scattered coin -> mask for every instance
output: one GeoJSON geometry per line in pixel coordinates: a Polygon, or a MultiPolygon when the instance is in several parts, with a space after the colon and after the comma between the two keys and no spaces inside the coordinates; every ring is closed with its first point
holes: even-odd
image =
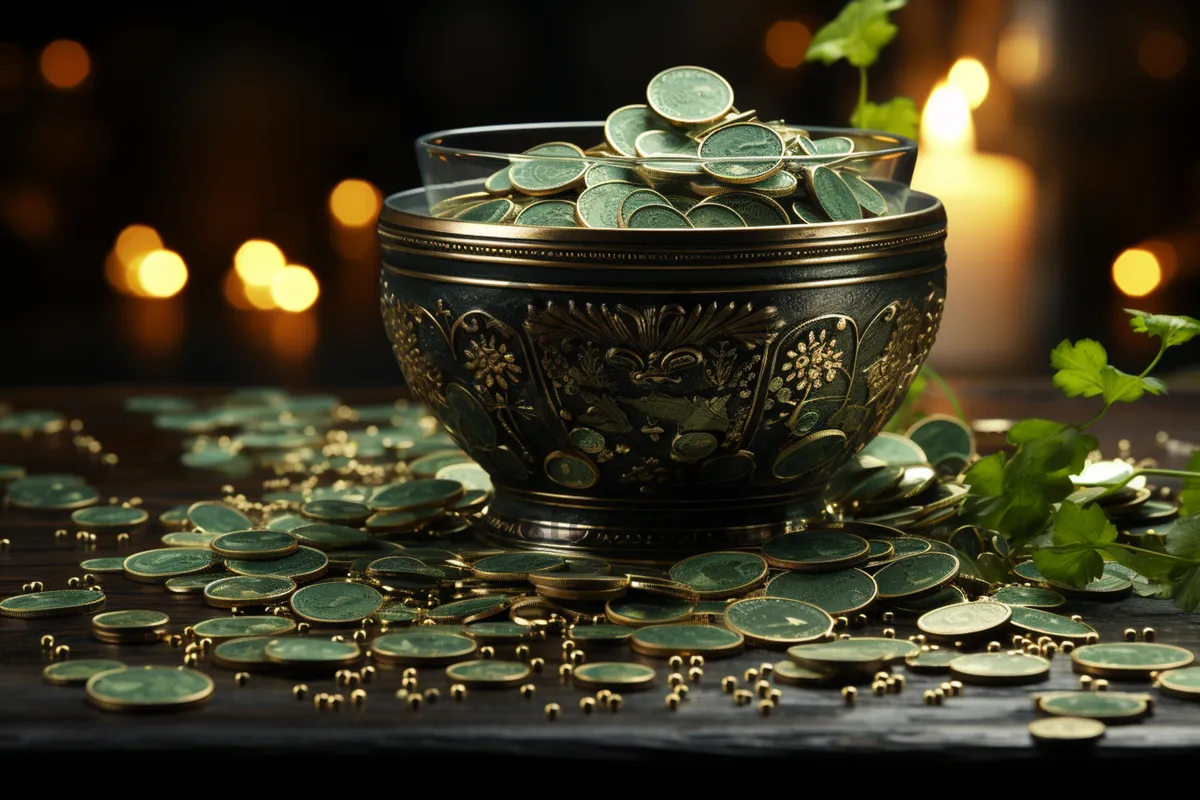
{"type": "Polygon", "coordinates": [[[770,580],[766,588],[767,597],[779,597],[811,603],[832,616],[848,615],[866,608],[875,598],[878,591],[874,580],[868,573],[853,568],[833,572],[817,573],[785,572],[770,580]]]}
{"type": "Polygon", "coordinates": [[[1039,743],[1092,743],[1105,736],[1106,728],[1103,722],[1094,719],[1066,716],[1037,719],[1027,725],[1030,735],[1039,743]]]}
{"type": "Polygon", "coordinates": [[[833,629],[833,619],[829,614],[815,605],[799,601],[780,598],[765,597],[744,599],[730,604],[724,611],[725,625],[734,631],[743,635],[749,644],[763,647],[783,649],[789,646],[818,640],[827,635],[833,629]]]}
{"type": "Polygon", "coordinates": [[[193,575],[212,571],[220,567],[220,559],[209,549],[180,548],[150,549],[126,557],[123,568],[125,576],[131,580],[146,583],[164,583],[168,578],[193,575]]]}
{"type": "Polygon", "coordinates": [[[1073,691],[1065,692],[1044,693],[1037,696],[1036,701],[1038,710],[1055,716],[1091,719],[1109,723],[1124,723],[1138,721],[1151,713],[1151,707],[1147,695],[1108,691],[1073,691]]]}
{"type": "Polygon", "coordinates": [[[628,691],[648,688],[654,681],[657,672],[649,666],[627,662],[592,662],[577,666],[573,673],[573,681],[577,688],[588,690],[606,689],[620,691],[628,691]]]}
{"type": "Polygon", "coordinates": [[[453,663],[476,652],[478,644],[469,637],[449,631],[416,628],[400,632],[392,632],[379,636],[372,641],[371,646],[375,659],[383,663],[422,666],[435,666],[453,663]]]}
{"type": "Polygon", "coordinates": [[[768,573],[768,564],[761,556],[751,553],[732,551],[708,553],[688,558],[675,564],[669,571],[670,578],[689,587],[703,599],[718,599],[734,596],[754,589],[766,580],[768,573]]]}
{"type": "Polygon", "coordinates": [[[482,659],[457,663],[446,667],[445,674],[452,683],[460,683],[470,688],[502,688],[520,684],[530,676],[531,670],[525,663],[492,659],[482,659]]]}
{"type": "Polygon", "coordinates": [[[870,546],[866,539],[844,531],[815,529],[781,535],[766,542],[762,547],[763,556],[772,567],[806,571],[828,571],[841,570],[867,560],[870,554],[870,546]]]}
{"type": "Polygon", "coordinates": [[[1090,625],[1067,617],[1038,609],[1012,605],[1011,625],[1017,629],[1030,632],[1037,635],[1047,635],[1060,639],[1083,640],[1089,635],[1097,633],[1090,625]]]}
{"type": "Polygon", "coordinates": [[[27,619],[70,616],[85,614],[102,608],[106,600],[104,593],[87,590],[51,590],[11,596],[0,602],[0,616],[27,619]]]}
{"type": "Polygon", "coordinates": [[[285,532],[269,530],[246,530],[223,534],[214,539],[209,545],[213,552],[222,557],[249,560],[267,560],[279,558],[295,552],[299,545],[297,537],[285,532]]]}
{"type": "Polygon", "coordinates": [[[884,600],[894,600],[913,597],[938,589],[953,580],[959,571],[959,561],[955,556],[939,553],[924,553],[891,561],[874,574],[874,578],[879,589],[879,599],[884,600]]]}
{"type": "Polygon", "coordinates": [[[1190,650],[1167,644],[1136,642],[1117,642],[1085,645],[1072,651],[1071,655],[1074,671],[1100,677],[1119,679],[1148,679],[1151,672],[1160,672],[1185,667],[1193,663],[1194,657],[1190,650]]]}
{"type": "Polygon", "coordinates": [[[269,659],[266,654],[266,646],[275,640],[271,636],[230,638],[217,644],[211,655],[212,664],[217,667],[251,672],[278,669],[278,663],[269,659]]]}
{"type": "Polygon", "coordinates": [[[991,652],[961,655],[950,662],[949,669],[952,676],[966,683],[975,683],[987,685],[1018,685],[1043,681],[1049,677],[1050,663],[1046,658],[1022,653],[991,652]]]}
{"type": "Polygon", "coordinates": [[[271,662],[294,668],[326,669],[336,666],[351,666],[358,662],[361,656],[360,648],[354,642],[342,641],[335,642],[328,639],[312,636],[293,636],[269,640],[264,648],[264,656],[271,662]]]}
{"type": "Polygon", "coordinates": [[[290,600],[290,606],[297,616],[311,623],[327,625],[351,624],[372,616],[383,605],[383,597],[377,590],[365,585],[348,582],[327,582],[308,585],[295,591],[290,600]]]}
{"type": "Polygon", "coordinates": [[[233,617],[220,617],[201,621],[192,626],[196,638],[209,638],[217,641],[236,638],[265,636],[278,637],[295,631],[297,623],[286,617],[262,615],[260,616],[249,615],[233,617]]]}
{"type": "Polygon", "coordinates": [[[179,711],[202,705],[210,699],[214,688],[213,681],[206,674],[194,669],[153,666],[120,668],[95,674],[86,682],[87,699],[99,708],[110,711],[131,712],[160,711],[179,711]]]}
{"type": "Polygon", "coordinates": [[[43,669],[42,674],[44,681],[56,685],[83,685],[93,676],[100,673],[125,668],[125,664],[119,661],[108,659],[74,659],[50,664],[43,669]]]}
{"type": "Polygon", "coordinates": [[[187,515],[189,521],[199,531],[218,534],[246,530],[253,528],[252,521],[244,514],[222,503],[210,501],[202,501],[194,504],[188,508],[187,515]]]}
{"type": "Polygon", "coordinates": [[[79,509],[72,513],[71,518],[75,524],[88,529],[128,529],[146,522],[148,518],[147,512],[143,509],[114,505],[96,506],[79,509]]]}
{"type": "Polygon", "coordinates": [[[638,628],[630,640],[631,648],[639,654],[658,657],[699,655],[708,658],[728,657],[739,653],[743,649],[744,637],[739,633],[709,625],[665,624],[638,628]]]}
{"type": "Polygon", "coordinates": [[[1009,607],[1001,603],[989,602],[970,602],[954,604],[926,612],[917,620],[918,628],[924,633],[937,639],[947,640],[975,638],[990,634],[1006,624],[1014,613],[1009,607]]]}
{"type": "Polygon", "coordinates": [[[289,578],[273,576],[243,576],[239,575],[219,579],[207,584],[203,590],[204,599],[207,604],[219,608],[228,608],[252,606],[263,606],[281,603],[297,589],[296,583],[289,578]]]}

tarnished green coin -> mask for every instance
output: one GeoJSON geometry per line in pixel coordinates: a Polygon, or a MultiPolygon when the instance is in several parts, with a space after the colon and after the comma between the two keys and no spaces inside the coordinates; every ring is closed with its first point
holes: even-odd
{"type": "Polygon", "coordinates": [[[1038,711],[1055,716],[1089,719],[1112,723],[1124,723],[1137,721],[1151,713],[1150,698],[1143,694],[1109,691],[1066,691],[1039,694],[1036,698],[1038,711]]]}
{"type": "Polygon", "coordinates": [[[801,223],[808,224],[819,224],[831,221],[825,213],[814,206],[813,201],[803,200],[797,200],[792,203],[791,208],[796,217],[801,223]]]}
{"type": "Polygon", "coordinates": [[[101,557],[86,560],[80,563],[80,568],[86,571],[100,574],[115,573],[119,573],[123,572],[124,557],[101,557]]]}
{"type": "Polygon", "coordinates": [[[931,541],[918,537],[906,536],[904,537],[898,537],[892,540],[893,550],[893,557],[897,559],[913,555],[929,552],[932,548],[931,541]]]}
{"type": "Polygon", "coordinates": [[[376,614],[376,618],[382,622],[397,625],[406,625],[414,622],[420,617],[417,609],[406,606],[399,602],[386,602],[376,614]]]}
{"type": "Polygon", "coordinates": [[[1106,732],[1106,725],[1098,720],[1079,717],[1063,716],[1065,717],[1052,717],[1035,720],[1029,723],[1028,728],[1030,735],[1037,743],[1045,745],[1078,745],[1088,743],[1093,743],[1104,736],[1106,732]]]}
{"type": "Polygon", "coordinates": [[[652,130],[639,135],[634,144],[638,155],[647,158],[663,156],[682,156],[695,157],[697,153],[697,145],[695,141],[684,134],[673,131],[652,130]]]}
{"type": "Polygon", "coordinates": [[[629,228],[646,229],[688,228],[692,227],[686,216],[672,206],[659,204],[649,204],[636,209],[627,217],[625,227],[629,228]]]}
{"type": "Polygon", "coordinates": [[[854,638],[821,643],[797,645],[788,649],[788,657],[798,665],[812,669],[834,669],[873,670],[881,666],[896,662],[921,652],[919,645],[907,640],[868,637],[854,638]]]}
{"type": "Polygon", "coordinates": [[[696,204],[685,215],[694,228],[746,227],[747,223],[738,212],[729,207],[716,202],[696,204]]]}
{"type": "Polygon", "coordinates": [[[1131,594],[1133,586],[1120,565],[1106,563],[1104,567],[1104,574],[1081,588],[1071,586],[1053,581],[1046,581],[1050,586],[1069,598],[1115,601],[1127,597],[1131,594]]]}
{"type": "Polygon", "coordinates": [[[630,646],[634,651],[643,655],[659,657],[699,655],[709,659],[732,656],[743,651],[744,639],[741,633],[710,625],[682,624],[664,624],[638,628],[630,639],[630,646]]]}
{"type": "Polygon", "coordinates": [[[1050,661],[1044,658],[1023,653],[988,652],[961,655],[950,662],[950,675],[966,683],[974,683],[988,685],[1019,685],[1044,681],[1049,677],[1050,661]]]}
{"type": "Polygon", "coordinates": [[[1168,670],[1159,674],[1157,678],[1157,687],[1165,694],[1193,701],[1200,700],[1200,667],[1187,667],[1185,668],[1168,670]]]}
{"type": "Polygon", "coordinates": [[[290,533],[299,543],[324,551],[343,550],[364,545],[371,541],[370,535],[358,529],[334,523],[319,523],[313,524],[310,520],[301,518],[304,524],[292,529],[290,533]]]}
{"type": "Polygon", "coordinates": [[[680,66],[665,70],[652,78],[647,87],[648,106],[661,117],[680,125],[697,125],[713,122],[725,116],[732,107],[734,98],[732,88],[726,80],[712,70],[691,66],[680,66]]]}
{"type": "Polygon", "coordinates": [[[346,582],[329,582],[309,585],[295,591],[290,600],[290,606],[296,615],[312,623],[333,625],[356,623],[373,615],[383,605],[383,596],[375,589],[362,584],[346,582]]]}
{"type": "Polygon", "coordinates": [[[494,488],[490,477],[483,466],[473,461],[468,461],[446,465],[437,470],[436,476],[437,480],[448,480],[461,484],[464,490],[462,495],[447,507],[451,510],[462,511],[462,501],[468,492],[484,491],[490,496],[494,488]]]}
{"type": "Polygon", "coordinates": [[[890,561],[873,575],[879,590],[879,600],[893,600],[912,597],[938,589],[951,581],[957,576],[960,564],[957,558],[948,554],[929,552],[890,561]]]}
{"type": "Polygon", "coordinates": [[[927,456],[921,448],[909,439],[892,433],[883,432],[878,434],[865,446],[859,455],[868,455],[880,460],[889,465],[905,467],[927,465],[929,461],[927,456]]]}
{"type": "Polygon", "coordinates": [[[326,668],[334,666],[351,666],[361,658],[361,651],[357,644],[351,641],[333,641],[329,639],[315,636],[290,636],[271,640],[264,646],[264,654],[269,661],[291,667],[302,668],[326,668]]]}
{"type": "Polygon", "coordinates": [[[371,510],[366,504],[342,500],[328,499],[330,500],[315,500],[304,503],[301,508],[301,512],[308,517],[324,521],[348,524],[357,524],[366,520],[371,514],[371,510]]]}
{"type": "Polygon", "coordinates": [[[462,485],[456,481],[433,479],[386,486],[368,500],[368,504],[374,511],[412,511],[443,508],[461,497],[464,490],[462,485]]]}
{"type": "Polygon", "coordinates": [[[711,199],[703,201],[694,208],[714,202],[733,210],[751,227],[785,225],[791,223],[787,213],[772,197],[751,191],[739,191],[725,193],[711,199]]]}
{"type": "Polygon", "coordinates": [[[194,548],[209,549],[212,541],[222,534],[208,533],[200,531],[175,531],[162,535],[161,543],[170,548],[194,548]]]}
{"type": "Polygon", "coordinates": [[[1192,652],[1181,647],[1165,644],[1138,642],[1119,642],[1115,643],[1092,644],[1076,648],[1071,654],[1074,671],[1101,677],[1119,679],[1147,679],[1151,672],[1158,672],[1185,667],[1191,664],[1194,659],[1192,652]]]}
{"type": "Polygon", "coordinates": [[[968,599],[963,590],[952,584],[927,594],[899,599],[891,608],[898,615],[910,617],[917,617],[931,610],[955,604],[966,602],[968,599]]]}
{"type": "Polygon", "coordinates": [[[71,516],[72,522],[81,527],[92,529],[102,528],[121,529],[128,529],[146,522],[149,514],[143,509],[116,505],[106,505],[79,509],[73,512],[71,516]]]}
{"type": "Polygon", "coordinates": [[[815,529],[781,535],[766,542],[762,547],[763,556],[771,566],[802,571],[832,571],[844,569],[866,560],[869,556],[870,546],[866,540],[856,535],[838,530],[815,529]]]}
{"type": "Polygon", "coordinates": [[[296,630],[296,623],[289,618],[269,615],[246,615],[221,617],[204,620],[192,626],[196,638],[209,638],[215,641],[246,637],[268,636],[275,637],[289,634],[296,630]]]}
{"type": "Polygon", "coordinates": [[[208,573],[174,577],[167,579],[163,585],[167,591],[176,594],[202,594],[205,587],[210,583],[221,578],[228,573],[214,571],[208,573]]]}
{"type": "Polygon", "coordinates": [[[152,632],[168,624],[170,619],[168,615],[159,611],[149,610],[130,609],[106,612],[95,615],[91,621],[93,628],[98,631],[115,634],[152,632]]]}
{"type": "Polygon", "coordinates": [[[992,596],[992,600],[1016,607],[1024,607],[1034,609],[1048,609],[1060,607],[1065,604],[1066,600],[1062,595],[1054,591],[1037,587],[1013,586],[1008,586],[998,589],[992,596]]]}
{"type": "Polygon", "coordinates": [[[405,665],[434,666],[452,663],[476,652],[477,644],[471,637],[448,631],[419,627],[410,630],[388,633],[373,639],[371,646],[376,661],[405,665]]]}
{"type": "Polygon", "coordinates": [[[891,559],[895,555],[894,547],[891,540],[870,539],[868,541],[871,549],[868,557],[870,562],[884,562],[891,559]]]}
{"type": "Polygon", "coordinates": [[[480,489],[468,489],[461,498],[451,506],[450,510],[462,515],[479,513],[485,509],[492,497],[492,492],[480,489]]]}
{"type": "Polygon", "coordinates": [[[237,559],[231,559],[225,562],[226,568],[231,572],[241,575],[269,575],[290,578],[299,584],[316,580],[325,574],[329,566],[329,558],[322,552],[312,548],[301,546],[295,553],[278,559],[259,561],[252,561],[237,559]]]}
{"type": "Polygon", "coordinates": [[[450,682],[459,683],[472,688],[500,688],[517,685],[526,680],[531,675],[531,669],[523,662],[488,659],[482,659],[457,663],[446,667],[445,673],[450,682]]]}
{"type": "Polygon", "coordinates": [[[210,533],[227,533],[236,531],[247,530],[253,528],[253,523],[245,514],[222,503],[213,501],[202,501],[189,506],[187,514],[190,523],[198,530],[210,533]]]}
{"type": "Polygon", "coordinates": [[[936,650],[926,650],[905,659],[906,669],[921,674],[943,674],[949,672],[949,666],[952,661],[963,654],[957,650],[944,648],[936,650]]]}
{"type": "Polygon", "coordinates": [[[49,433],[56,433],[66,428],[66,418],[58,411],[40,410],[28,410],[6,414],[0,413],[0,434],[49,433]]]}
{"type": "Polygon", "coordinates": [[[291,532],[298,528],[314,524],[312,520],[297,514],[284,514],[265,521],[264,527],[271,530],[291,532]]]}
{"type": "Polygon", "coordinates": [[[908,429],[906,436],[924,451],[932,464],[937,464],[945,458],[952,456],[969,459],[975,451],[974,435],[969,426],[957,417],[939,414],[934,414],[921,419],[908,429]]]}
{"type": "Polygon", "coordinates": [[[427,611],[427,617],[440,624],[453,623],[468,623],[486,619],[497,615],[508,609],[513,599],[507,595],[485,595],[454,601],[440,605],[427,611]]]}
{"type": "Polygon", "coordinates": [[[812,604],[800,601],[773,597],[743,599],[731,604],[724,610],[725,626],[743,635],[750,644],[770,648],[780,648],[818,640],[832,631],[833,619],[827,612],[812,604]]]}
{"type": "Polygon", "coordinates": [[[613,164],[597,163],[590,167],[584,177],[585,187],[589,187],[602,183],[616,181],[634,183],[641,182],[638,174],[631,168],[613,164]]]}
{"type": "Polygon", "coordinates": [[[397,533],[412,532],[423,530],[436,521],[445,517],[445,509],[439,508],[410,511],[399,511],[381,512],[374,514],[365,521],[365,528],[372,533],[397,533]]]}
{"type": "Polygon", "coordinates": [[[173,577],[191,575],[213,571],[220,567],[221,559],[209,549],[175,547],[149,550],[133,554],[125,559],[123,569],[125,576],[131,580],[147,583],[162,583],[173,577]]]}
{"type": "Polygon", "coordinates": [[[0,484],[19,480],[27,476],[25,468],[19,465],[0,463],[0,484]]]}
{"type": "Polygon", "coordinates": [[[506,166],[494,173],[485,180],[484,185],[485,191],[491,194],[507,194],[513,190],[509,175],[509,167],[506,166]]]}
{"type": "Polygon", "coordinates": [[[810,197],[814,198],[824,213],[833,221],[852,221],[862,219],[862,210],[855,195],[838,172],[828,166],[816,166],[803,170],[810,197]]]}
{"type": "Polygon", "coordinates": [[[509,620],[488,620],[471,623],[465,626],[463,633],[477,641],[491,643],[500,643],[519,642],[532,637],[534,633],[533,629],[509,620]]]}
{"type": "Polygon", "coordinates": [[[578,665],[573,672],[573,678],[576,688],[590,690],[607,689],[621,691],[630,691],[648,688],[654,681],[656,674],[654,669],[646,665],[628,662],[593,662],[578,665]]]}
{"type": "MultiPolygon", "coordinates": [[[[427,454],[409,461],[409,467],[415,477],[420,481],[435,479],[438,472],[448,466],[473,463],[469,454],[459,449],[448,449],[427,454]]],[[[463,416],[463,410],[461,406],[455,408],[458,413],[458,422],[467,426],[463,432],[471,443],[481,446],[492,446],[485,443],[481,437],[479,425],[483,420],[477,417],[473,421],[463,416]],[[468,424],[472,421],[477,424],[468,424]]],[[[463,398],[463,393],[447,391],[452,398],[463,398]]],[[[476,411],[482,411],[481,405],[476,411]]],[[[486,421],[490,424],[490,418],[486,421]]]]}
{"type": "Polygon", "coordinates": [[[706,137],[699,146],[699,155],[702,160],[702,168],[712,176],[730,183],[755,183],[773,175],[782,168],[785,149],[784,141],[776,131],[763,124],[746,122],[724,126],[706,137]]]}
{"type": "Polygon", "coordinates": [[[887,214],[887,202],[881,193],[872,185],[857,175],[849,171],[843,171],[841,176],[862,208],[873,216],[880,216],[887,214]]]}
{"type": "Polygon", "coordinates": [[[718,599],[734,596],[757,587],[765,581],[768,573],[768,563],[758,554],[734,551],[720,551],[693,556],[673,565],[669,572],[670,579],[690,587],[703,599],[718,599]]]}
{"type": "Polygon", "coordinates": [[[178,529],[183,527],[188,524],[187,512],[188,508],[184,506],[178,506],[167,510],[158,516],[158,521],[165,527],[178,529]]]}
{"type": "Polygon", "coordinates": [[[576,212],[578,220],[584,227],[595,228],[620,228],[620,209],[622,201],[631,193],[641,188],[638,184],[620,181],[612,181],[595,185],[582,191],[576,201],[576,212]]]}
{"type": "Polygon", "coordinates": [[[573,187],[580,183],[590,164],[578,148],[569,144],[556,142],[540,145],[527,151],[522,155],[530,157],[521,159],[510,167],[509,178],[513,186],[522,193],[535,196],[551,195],[573,187]]]}
{"type": "Polygon", "coordinates": [[[98,658],[96,659],[79,659],[62,661],[50,664],[43,669],[42,676],[46,682],[56,685],[77,685],[86,683],[92,676],[104,672],[125,668],[125,663],[115,660],[98,658]]]}
{"type": "Polygon", "coordinates": [[[953,604],[926,612],[917,621],[918,628],[927,635],[941,639],[970,638],[988,634],[1005,625],[1013,614],[1009,607],[1001,603],[984,601],[953,604]]]}
{"type": "Polygon", "coordinates": [[[466,207],[453,215],[453,219],[464,222],[489,223],[495,224],[506,222],[513,217],[516,211],[516,204],[508,198],[497,198],[466,207]]]}
{"type": "Polygon", "coordinates": [[[274,640],[272,636],[258,636],[228,639],[217,644],[211,655],[212,665],[223,668],[250,671],[263,671],[278,668],[278,663],[268,659],[266,655],[266,646],[274,640]]]}
{"type": "Polygon", "coordinates": [[[575,203],[568,200],[545,200],[530,204],[519,211],[514,220],[514,224],[518,225],[544,227],[580,227],[577,219],[575,203]]]}
{"type": "Polygon", "coordinates": [[[565,566],[565,558],[556,555],[540,553],[520,553],[514,552],[485,557],[471,565],[471,570],[475,576],[486,580],[501,581],[523,581],[532,573],[562,570],[565,566]]]}
{"type": "Polygon", "coordinates": [[[161,711],[176,711],[196,707],[208,701],[214,689],[213,680],[198,670],[179,667],[146,666],[121,668],[95,674],[86,682],[87,697],[92,704],[104,710],[126,712],[161,711]]]}
{"type": "Polygon", "coordinates": [[[868,606],[877,596],[877,588],[874,580],[869,574],[858,569],[846,569],[832,572],[816,573],[786,572],[772,579],[766,587],[767,596],[783,598],[805,602],[816,606],[832,616],[851,614],[868,606]]]}
{"type": "Polygon", "coordinates": [[[613,111],[606,120],[604,127],[605,138],[609,146],[619,154],[628,157],[638,156],[635,146],[636,139],[641,134],[650,130],[666,130],[670,128],[670,124],[647,106],[640,103],[621,107],[613,111]]]}
{"type": "Polygon", "coordinates": [[[217,579],[206,586],[203,591],[205,602],[209,605],[220,608],[273,605],[281,602],[296,590],[296,583],[289,578],[274,576],[239,576],[217,579]]]}
{"type": "Polygon", "coordinates": [[[10,483],[6,492],[7,501],[15,506],[27,509],[44,511],[78,509],[93,505],[99,501],[100,497],[98,491],[90,486],[67,479],[68,476],[30,476],[10,483]]]}
{"type": "Polygon", "coordinates": [[[1097,633],[1090,625],[1074,620],[1069,617],[1033,608],[1011,605],[1012,614],[1011,623],[1014,628],[1041,636],[1045,635],[1064,639],[1083,640],[1090,634],[1097,633]]]}
{"type": "Polygon", "coordinates": [[[577,625],[571,631],[570,636],[578,643],[584,643],[588,645],[602,645],[627,642],[635,631],[633,626],[600,623],[587,625],[577,625]]]}
{"type": "MultiPolygon", "coordinates": [[[[619,225],[627,228],[629,216],[636,210],[647,205],[669,205],[669,200],[663,195],[651,189],[645,188],[637,188],[621,199],[618,210],[619,225]]],[[[584,452],[601,452],[599,451],[580,448],[584,452]]]]}
{"type": "Polygon", "coordinates": [[[268,530],[245,530],[218,535],[209,545],[216,554],[223,557],[250,560],[264,560],[280,558],[296,551],[299,545],[297,538],[287,532],[268,530]]]}
{"type": "Polygon", "coordinates": [[[836,679],[838,675],[835,670],[815,669],[801,666],[790,660],[784,660],[774,664],[771,676],[774,682],[790,685],[809,686],[818,686],[825,685],[836,679]]]}
{"type": "Polygon", "coordinates": [[[663,596],[653,595],[642,592],[634,592],[607,602],[605,608],[606,617],[614,624],[636,627],[687,621],[692,618],[694,603],[663,596]]]}

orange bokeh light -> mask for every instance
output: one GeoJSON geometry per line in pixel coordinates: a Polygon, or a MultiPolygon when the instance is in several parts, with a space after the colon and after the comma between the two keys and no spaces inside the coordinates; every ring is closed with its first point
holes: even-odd
{"type": "Polygon", "coordinates": [[[159,249],[145,254],[136,260],[136,281],[129,282],[142,297],[159,299],[171,297],[179,293],[187,283],[188,271],[185,262],[179,254],[169,250],[159,249]]]}
{"type": "Polygon", "coordinates": [[[807,50],[813,37],[807,26],[797,20],[780,20],[772,25],[765,36],[765,47],[768,57],[778,66],[784,68],[795,68],[804,62],[807,50]]]}
{"type": "Polygon", "coordinates": [[[40,57],[40,69],[44,79],[52,86],[59,89],[74,89],[87,78],[91,70],[90,58],[86,49],[78,42],[71,40],[57,40],[48,44],[43,50],[40,57]]]}
{"type": "Polygon", "coordinates": [[[1159,29],[1150,31],[1142,37],[1138,47],[1138,61],[1143,70],[1151,77],[1162,80],[1172,78],[1182,70],[1187,62],[1187,47],[1182,37],[1173,30],[1159,29]]]}
{"type": "Polygon", "coordinates": [[[338,184],[331,192],[329,200],[330,212],[338,223],[355,228],[374,224],[382,204],[382,196],[378,189],[367,181],[356,179],[347,179],[338,184]]]}
{"type": "Polygon", "coordinates": [[[1124,251],[1117,257],[1112,266],[1112,278],[1117,288],[1124,294],[1131,297],[1143,297],[1153,292],[1162,282],[1162,269],[1156,256],[1150,251],[1139,248],[1131,248],[1124,251]]]}
{"type": "Polygon", "coordinates": [[[286,262],[285,256],[279,247],[269,241],[261,240],[249,240],[240,246],[234,257],[234,266],[238,275],[245,283],[260,286],[269,286],[277,273],[284,269],[286,262]]]}
{"type": "Polygon", "coordinates": [[[299,313],[311,307],[316,301],[320,292],[318,281],[311,271],[304,266],[289,265],[276,275],[271,284],[270,291],[274,304],[285,311],[299,313]]]}

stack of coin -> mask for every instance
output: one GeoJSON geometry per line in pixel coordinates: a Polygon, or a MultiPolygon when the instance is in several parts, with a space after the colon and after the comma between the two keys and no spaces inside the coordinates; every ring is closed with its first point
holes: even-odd
{"type": "Polygon", "coordinates": [[[100,613],[92,617],[92,633],[99,641],[109,644],[148,644],[162,641],[167,635],[166,625],[169,621],[169,616],[159,611],[130,609],[100,613]]]}

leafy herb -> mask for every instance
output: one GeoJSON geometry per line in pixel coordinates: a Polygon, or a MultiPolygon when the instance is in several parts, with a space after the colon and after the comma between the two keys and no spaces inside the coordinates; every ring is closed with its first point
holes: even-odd
{"type": "Polygon", "coordinates": [[[844,59],[859,70],[859,97],[850,119],[852,125],[859,128],[881,130],[916,139],[919,117],[915,104],[909,97],[898,97],[879,105],[868,100],[868,68],[876,62],[881,52],[896,36],[898,28],[888,17],[889,13],[905,7],[907,0],[851,0],[836,17],[819,30],[813,38],[806,53],[806,61],[819,61],[828,66],[844,59]]]}
{"type": "Polygon", "coordinates": [[[1187,317],[1151,315],[1129,309],[1132,330],[1159,338],[1159,350],[1148,366],[1136,376],[1109,365],[1106,351],[1096,340],[1063,341],[1050,352],[1055,384],[1067,397],[1098,397],[1104,402],[1098,413],[1085,423],[1075,425],[1042,419],[1026,419],[1014,425],[1007,438],[1017,448],[1012,455],[1000,451],[977,461],[963,477],[970,490],[965,512],[972,522],[1001,532],[1009,541],[1013,553],[1031,554],[1039,570],[1050,580],[1081,586],[1101,576],[1105,561],[1113,561],[1133,571],[1139,593],[1160,596],[1169,591],[1178,606],[1190,611],[1200,605],[1200,486],[1200,452],[1193,454],[1187,470],[1141,469],[1099,492],[1075,495],[1071,476],[1079,474],[1098,441],[1085,431],[1118,402],[1135,402],[1147,393],[1156,395],[1166,393],[1166,383],[1149,375],[1169,347],[1180,345],[1200,334],[1200,321],[1187,317]],[[1167,475],[1186,479],[1181,499],[1184,516],[1174,523],[1164,545],[1155,541],[1140,547],[1117,542],[1117,531],[1094,500],[1120,490],[1137,474],[1167,475]]]}

